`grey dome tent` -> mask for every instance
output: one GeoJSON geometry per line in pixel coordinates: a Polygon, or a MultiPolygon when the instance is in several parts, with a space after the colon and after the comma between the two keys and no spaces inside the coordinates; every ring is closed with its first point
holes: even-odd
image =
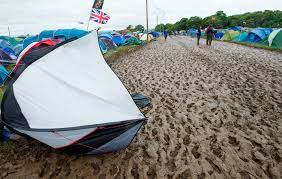
{"type": "Polygon", "coordinates": [[[44,47],[33,51],[29,53],[23,58],[24,65],[20,66],[4,94],[1,107],[1,120],[4,125],[13,130],[38,140],[56,149],[73,153],[97,154],[113,152],[126,148],[134,138],[146,119],[134,102],[129,93],[122,83],[106,63],[99,49],[97,33],[93,32],[81,38],[73,41],[70,40],[58,45],[44,47]]]}

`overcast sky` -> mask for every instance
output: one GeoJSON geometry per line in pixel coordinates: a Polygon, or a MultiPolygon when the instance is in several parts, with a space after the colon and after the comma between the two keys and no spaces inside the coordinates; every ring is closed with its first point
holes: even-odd
{"type": "MultiPolygon", "coordinates": [[[[90,11],[94,0],[0,0],[0,34],[8,34],[8,25],[11,31],[11,35],[25,34],[27,33],[34,34],[46,29],[71,28],[79,28],[86,29],[90,11]],[[84,22],[84,25],[77,23],[79,22],[84,22]]],[[[163,23],[173,23],[184,17],[198,16],[203,17],[214,14],[216,11],[221,10],[225,11],[229,15],[238,14],[246,12],[251,12],[261,10],[282,10],[282,0],[149,0],[149,9],[150,27],[155,27],[157,20],[157,15],[159,15],[159,21],[163,23]]],[[[112,17],[108,24],[101,27],[104,29],[121,29],[130,24],[135,25],[140,24],[145,25],[145,0],[105,0],[103,11],[107,13],[112,17]]],[[[90,26],[92,30],[98,26],[95,22],[92,22],[90,26]]]]}

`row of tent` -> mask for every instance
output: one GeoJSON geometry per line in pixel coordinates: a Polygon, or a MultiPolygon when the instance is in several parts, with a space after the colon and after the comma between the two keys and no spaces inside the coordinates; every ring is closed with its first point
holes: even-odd
{"type": "Polygon", "coordinates": [[[145,34],[140,32],[136,32],[134,33],[128,32],[124,35],[120,34],[122,33],[114,32],[105,32],[99,34],[99,43],[101,50],[103,54],[107,53],[108,51],[116,49],[118,46],[135,45],[140,45],[144,44],[145,41],[147,41],[147,35],[148,37],[149,42],[150,41],[161,36],[161,33],[157,32],[152,32],[148,34],[145,34]]]}
{"type": "MultiPolygon", "coordinates": [[[[215,30],[215,37],[217,40],[228,41],[240,42],[249,43],[253,43],[251,44],[257,43],[271,47],[275,48],[282,49],[282,29],[276,29],[274,30],[270,28],[261,28],[249,29],[245,29],[242,27],[238,26],[225,30],[215,30]]],[[[187,35],[194,37],[196,37],[197,30],[195,29],[190,29],[187,31],[187,35]]],[[[202,36],[204,36],[206,32],[202,31],[202,36]]]]}
{"type": "MultiPolygon", "coordinates": [[[[5,70],[5,66],[18,63],[25,53],[31,49],[40,46],[54,46],[63,42],[68,41],[74,39],[78,39],[90,33],[84,30],[76,29],[59,29],[57,30],[45,30],[36,35],[26,37],[14,38],[6,36],[0,36],[0,77],[1,75],[0,84],[4,82],[8,74],[7,70],[5,70]]],[[[144,34],[140,32],[130,33],[129,32],[124,35],[123,34],[113,31],[111,32],[100,33],[98,36],[98,43],[100,47],[101,52],[104,54],[111,50],[114,50],[118,48],[118,46],[133,45],[142,45],[147,40],[147,36],[149,40],[159,37],[161,34],[157,32],[152,32],[148,34],[144,34]]]]}

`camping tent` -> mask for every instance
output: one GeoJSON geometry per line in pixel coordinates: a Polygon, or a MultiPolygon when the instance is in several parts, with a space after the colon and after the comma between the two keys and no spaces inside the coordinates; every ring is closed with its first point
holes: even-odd
{"type": "Polygon", "coordinates": [[[0,48],[2,48],[2,49],[7,47],[11,47],[11,45],[8,41],[1,39],[0,40],[0,48]]]}
{"type": "Polygon", "coordinates": [[[104,42],[100,40],[99,41],[99,46],[102,53],[103,54],[107,53],[108,51],[108,50],[104,42]]]}
{"type": "Polygon", "coordinates": [[[97,33],[93,32],[80,39],[36,50],[24,57],[23,61],[30,61],[25,65],[21,65],[14,78],[5,92],[2,102],[1,109],[1,119],[5,125],[12,129],[36,139],[56,149],[69,152],[76,153],[96,154],[107,153],[120,150],[126,148],[133,139],[145,120],[145,118],[136,105],[125,87],[104,60],[99,48],[97,33]]]}
{"type": "Polygon", "coordinates": [[[88,32],[84,30],[76,29],[59,29],[55,31],[54,32],[54,37],[55,39],[59,39],[63,41],[66,40],[68,40],[72,38],[80,38],[86,35],[87,33],[88,35],[88,32]]]}
{"type": "Polygon", "coordinates": [[[104,35],[99,35],[99,39],[102,43],[103,42],[107,49],[107,51],[111,50],[115,50],[117,47],[117,46],[113,41],[110,35],[108,34],[104,35]]]}
{"type": "Polygon", "coordinates": [[[13,64],[16,63],[16,60],[12,57],[5,51],[2,49],[0,49],[0,63],[5,65],[9,64],[13,64]]]}
{"type": "Polygon", "coordinates": [[[20,42],[18,41],[14,38],[6,36],[0,36],[1,41],[2,40],[5,40],[10,43],[11,46],[14,46],[18,44],[20,42]]]}
{"type": "Polygon", "coordinates": [[[240,31],[244,28],[240,26],[235,26],[228,29],[231,30],[236,31],[240,31]]]}
{"type": "Polygon", "coordinates": [[[125,40],[122,35],[116,32],[115,32],[111,34],[113,37],[112,39],[117,46],[124,46],[125,44],[125,40]]]}
{"type": "Polygon", "coordinates": [[[17,55],[16,57],[15,53],[13,49],[9,47],[6,47],[2,49],[5,53],[9,55],[12,60],[16,60],[17,59],[17,55]]]}
{"type": "Polygon", "coordinates": [[[233,39],[233,41],[240,42],[244,42],[248,35],[248,33],[247,32],[243,32],[241,33],[233,39]]]}
{"type": "Polygon", "coordinates": [[[52,30],[46,30],[42,31],[39,35],[39,41],[46,40],[46,39],[50,39],[54,38],[54,32],[56,31],[52,30]]]}
{"type": "MultiPolygon", "coordinates": [[[[146,41],[147,39],[147,34],[143,34],[141,38],[139,39],[142,41],[146,41]]],[[[150,41],[154,39],[154,38],[150,33],[148,36],[148,40],[150,41]]]]}
{"type": "Polygon", "coordinates": [[[272,31],[272,29],[266,28],[257,28],[255,29],[250,32],[249,32],[248,36],[247,36],[245,41],[251,43],[256,43],[264,39],[269,36],[272,31]]]}
{"type": "Polygon", "coordinates": [[[27,37],[27,38],[23,40],[23,49],[25,48],[32,43],[48,39],[55,39],[59,41],[57,42],[61,42],[63,41],[74,38],[79,38],[87,34],[88,32],[83,30],[77,29],[60,29],[56,30],[47,30],[43,31],[38,35],[27,37]]]}
{"type": "Polygon", "coordinates": [[[24,39],[23,42],[23,49],[24,49],[32,43],[35,42],[39,41],[39,35],[33,35],[35,36],[30,36],[24,39]]]}
{"type": "Polygon", "coordinates": [[[15,53],[16,56],[18,56],[21,52],[23,49],[23,45],[24,44],[20,43],[16,45],[13,49],[15,53]]]}
{"type": "Polygon", "coordinates": [[[3,84],[9,75],[9,73],[6,69],[5,67],[0,64],[0,85],[4,85],[3,84]]]}
{"type": "Polygon", "coordinates": [[[237,37],[240,33],[241,32],[231,30],[227,30],[229,31],[226,31],[224,35],[221,39],[221,40],[226,41],[231,41],[237,37]]]}
{"type": "Polygon", "coordinates": [[[131,37],[126,40],[126,44],[131,45],[142,45],[142,41],[140,40],[136,37],[133,36],[131,37]]]}
{"type": "Polygon", "coordinates": [[[196,37],[197,35],[197,29],[191,28],[187,30],[187,35],[189,36],[196,37]]]}
{"type": "Polygon", "coordinates": [[[159,32],[154,31],[149,33],[149,34],[153,35],[154,38],[157,38],[161,36],[161,33],[159,32]]]}
{"type": "Polygon", "coordinates": [[[113,40],[113,36],[111,34],[103,33],[104,34],[100,34],[99,37],[100,38],[107,38],[111,40],[113,40]]]}
{"type": "Polygon", "coordinates": [[[215,37],[217,40],[221,39],[224,35],[225,34],[221,31],[217,31],[215,35],[215,37]]]}
{"type": "Polygon", "coordinates": [[[125,36],[124,34],[124,38],[125,40],[127,45],[141,45],[142,43],[142,41],[136,37],[130,34],[126,34],[125,36]]]}
{"type": "Polygon", "coordinates": [[[38,42],[34,42],[28,46],[23,50],[22,50],[17,59],[17,61],[16,65],[13,70],[11,74],[12,78],[13,76],[16,72],[20,65],[23,65],[23,63],[27,63],[27,64],[31,62],[25,61],[22,60],[26,57],[24,56],[26,56],[33,51],[50,46],[54,46],[55,44],[56,43],[49,39],[46,40],[45,40],[38,42]]]}
{"type": "Polygon", "coordinates": [[[269,43],[269,46],[277,48],[282,48],[282,29],[278,29],[274,31],[269,35],[268,41],[269,43]]]}

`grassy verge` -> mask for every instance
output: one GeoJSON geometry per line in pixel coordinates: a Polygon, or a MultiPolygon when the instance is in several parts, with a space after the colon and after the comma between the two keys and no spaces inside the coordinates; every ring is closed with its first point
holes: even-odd
{"type": "Polygon", "coordinates": [[[282,49],[270,47],[265,45],[259,44],[254,44],[242,42],[227,41],[225,42],[233,43],[246,46],[256,48],[268,50],[272,51],[281,52],[282,54],[282,49]]]}
{"type": "MultiPolygon", "coordinates": [[[[223,40],[213,39],[214,41],[223,42],[232,43],[241,45],[255,48],[268,50],[272,51],[281,52],[282,54],[282,49],[280,48],[269,47],[269,46],[261,44],[255,43],[255,44],[243,42],[239,42],[233,41],[223,40]]],[[[206,37],[201,37],[201,39],[205,39],[206,41],[206,37]]]]}
{"type": "Polygon", "coordinates": [[[107,62],[108,63],[110,64],[115,62],[116,60],[117,59],[125,55],[125,54],[129,54],[142,48],[144,46],[140,45],[130,45],[128,46],[123,46],[119,47],[115,50],[110,51],[105,54],[104,57],[107,62]]]}

